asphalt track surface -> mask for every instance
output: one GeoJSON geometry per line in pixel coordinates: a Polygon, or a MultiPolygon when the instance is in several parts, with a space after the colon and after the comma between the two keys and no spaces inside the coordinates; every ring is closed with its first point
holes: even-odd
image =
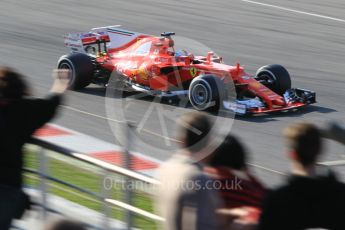
{"type": "MultiPolygon", "coordinates": [[[[63,45],[63,35],[70,32],[87,31],[92,27],[119,24],[130,30],[151,34],[158,34],[164,31],[173,31],[180,35],[197,40],[209,47],[222,56],[226,63],[232,64],[239,60],[246,68],[249,73],[253,73],[262,65],[273,63],[283,64],[293,77],[293,86],[316,90],[318,103],[300,112],[285,114],[236,119],[231,132],[243,138],[251,153],[250,162],[255,165],[254,169],[267,184],[274,185],[282,181],[281,173],[287,172],[289,167],[281,134],[282,128],[294,121],[308,121],[323,125],[326,121],[333,120],[345,121],[344,117],[345,107],[345,3],[340,0],[325,0],[321,1],[307,0],[286,1],[282,0],[260,0],[256,1],[238,0],[214,0],[210,1],[190,0],[161,0],[143,1],[139,0],[119,1],[110,0],[98,1],[63,1],[57,0],[43,1],[29,0],[23,1],[1,0],[0,5],[0,63],[15,67],[28,76],[35,94],[41,96],[47,92],[52,81],[50,73],[55,66],[59,57],[68,51],[63,45]]],[[[113,143],[115,138],[106,119],[104,91],[95,85],[79,92],[69,92],[60,116],[54,122],[67,127],[113,143]]],[[[339,145],[330,142],[322,161],[341,160],[345,149],[339,145]]],[[[152,143],[160,143],[164,141],[159,127],[152,123],[142,135],[145,140],[152,143]]],[[[169,154],[141,151],[146,154],[162,160],[167,159],[169,154]]],[[[340,166],[335,168],[340,174],[344,174],[345,166],[340,166]]]]}

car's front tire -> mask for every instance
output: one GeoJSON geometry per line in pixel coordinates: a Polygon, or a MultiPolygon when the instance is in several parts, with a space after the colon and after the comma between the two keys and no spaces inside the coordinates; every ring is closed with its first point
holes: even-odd
{"type": "Polygon", "coordinates": [[[189,87],[189,92],[188,94],[190,102],[195,109],[202,111],[216,111],[219,109],[221,101],[221,94],[224,90],[223,89],[223,85],[221,81],[218,77],[208,74],[206,75],[201,75],[193,79],[189,87]]]}
{"type": "Polygon", "coordinates": [[[94,72],[94,66],[92,62],[90,57],[88,55],[80,53],[73,53],[71,54],[62,56],[59,60],[58,63],[58,69],[67,69],[71,71],[71,77],[69,87],[70,89],[77,90],[82,89],[89,85],[93,76],[94,72]]]}
{"type": "Polygon", "coordinates": [[[282,95],[289,89],[291,89],[291,78],[288,72],[283,66],[276,64],[270,64],[272,65],[267,65],[262,67],[257,70],[256,74],[255,79],[261,82],[277,94],[282,95]]]}

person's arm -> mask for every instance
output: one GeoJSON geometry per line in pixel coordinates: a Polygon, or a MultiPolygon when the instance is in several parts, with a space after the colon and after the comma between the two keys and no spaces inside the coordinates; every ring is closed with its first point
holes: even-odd
{"type": "Polygon", "coordinates": [[[57,111],[58,106],[61,104],[62,99],[62,95],[68,87],[69,81],[69,76],[70,72],[67,70],[54,70],[53,72],[54,82],[50,91],[51,93],[49,96],[43,99],[34,99],[30,100],[27,109],[26,114],[23,114],[23,116],[27,116],[27,127],[31,133],[32,132],[39,128],[54,117],[57,111]]]}
{"type": "Polygon", "coordinates": [[[27,116],[26,122],[28,131],[31,133],[42,126],[47,122],[53,118],[56,113],[57,109],[61,102],[61,96],[57,94],[53,94],[43,99],[33,99],[28,102],[28,106],[25,108],[28,110],[26,115],[23,116],[27,116]]]}

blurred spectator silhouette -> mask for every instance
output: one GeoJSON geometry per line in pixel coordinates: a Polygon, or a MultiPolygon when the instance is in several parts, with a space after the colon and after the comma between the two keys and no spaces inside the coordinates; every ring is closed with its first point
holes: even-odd
{"type": "Polygon", "coordinates": [[[1,153],[0,178],[0,229],[8,229],[13,218],[20,218],[24,212],[30,205],[29,197],[22,192],[22,168],[23,164],[22,155],[22,147],[27,142],[34,131],[42,126],[47,122],[54,117],[57,108],[61,100],[61,94],[67,89],[69,78],[67,70],[58,70],[54,72],[55,79],[50,96],[44,99],[37,99],[29,98],[28,87],[23,76],[11,68],[1,66],[0,71],[0,155],[1,153]]]}
{"type": "Polygon", "coordinates": [[[203,172],[204,163],[207,163],[208,158],[204,158],[200,163],[198,160],[199,156],[203,155],[208,143],[208,135],[212,127],[212,123],[207,116],[199,112],[192,112],[181,117],[179,121],[179,138],[182,143],[183,150],[173,155],[171,159],[164,163],[159,170],[158,175],[161,184],[158,188],[157,201],[158,212],[167,220],[164,224],[164,229],[171,230],[184,230],[191,229],[206,230],[221,229],[222,223],[216,214],[216,210],[221,207],[220,199],[217,193],[211,189],[206,189],[206,184],[209,179],[203,172]]]}
{"type": "Polygon", "coordinates": [[[76,221],[70,220],[59,220],[54,222],[46,229],[49,230],[86,230],[86,229],[82,223],[76,221]]]}
{"type": "Polygon", "coordinates": [[[266,189],[260,181],[251,174],[246,164],[247,159],[247,155],[243,145],[237,138],[231,135],[225,137],[223,142],[216,150],[211,159],[209,164],[211,167],[206,167],[206,172],[210,174],[217,182],[221,182],[221,187],[219,191],[225,203],[225,208],[235,208],[243,206],[250,206],[258,208],[261,208],[262,204],[262,200],[265,194],[266,189]]]}
{"type": "Polygon", "coordinates": [[[223,143],[216,149],[209,163],[211,167],[205,168],[205,171],[217,182],[218,190],[224,202],[225,208],[229,209],[238,208],[243,208],[248,210],[248,216],[244,216],[241,218],[250,218],[252,222],[256,223],[258,220],[264,196],[265,196],[266,190],[262,183],[251,174],[247,166],[247,154],[243,145],[237,138],[231,135],[227,135],[224,139],[223,143]]]}
{"type": "Polygon", "coordinates": [[[321,152],[323,145],[320,130],[312,124],[304,123],[298,123],[290,126],[284,130],[284,135],[287,141],[292,168],[292,174],[285,185],[269,193],[265,202],[259,225],[259,230],[274,230],[278,229],[282,230],[320,228],[336,230],[345,229],[345,222],[344,218],[345,212],[345,185],[337,181],[335,176],[327,167],[316,166],[316,162],[321,152]]]}

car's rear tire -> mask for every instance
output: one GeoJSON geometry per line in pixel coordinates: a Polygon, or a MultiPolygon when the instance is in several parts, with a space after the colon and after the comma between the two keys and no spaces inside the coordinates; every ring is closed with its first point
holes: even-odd
{"type": "Polygon", "coordinates": [[[195,109],[202,111],[217,111],[220,107],[220,103],[222,99],[221,95],[224,91],[222,81],[218,77],[208,74],[206,75],[201,75],[193,79],[189,87],[189,92],[188,94],[190,102],[195,109]]]}
{"type": "Polygon", "coordinates": [[[257,70],[256,74],[255,79],[261,82],[277,94],[282,95],[289,89],[291,88],[291,78],[287,70],[282,66],[278,64],[270,64],[272,65],[267,65],[262,67],[257,70]]]}
{"type": "Polygon", "coordinates": [[[93,76],[94,72],[94,66],[89,56],[81,53],[73,53],[71,54],[62,56],[59,60],[58,63],[58,69],[69,69],[71,72],[71,77],[69,87],[70,89],[77,90],[82,89],[89,85],[93,76]]]}

